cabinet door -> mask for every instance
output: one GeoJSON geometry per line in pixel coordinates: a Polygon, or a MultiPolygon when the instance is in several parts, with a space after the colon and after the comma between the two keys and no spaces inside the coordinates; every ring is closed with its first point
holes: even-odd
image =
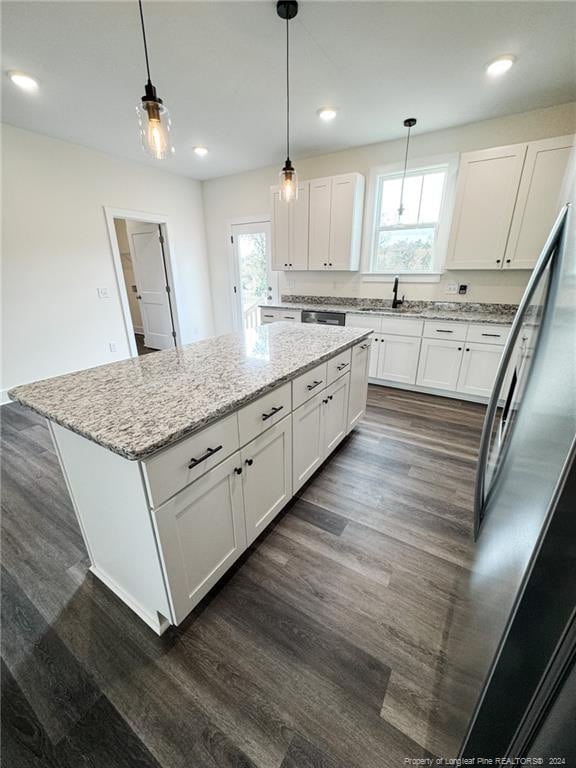
{"type": "Polygon", "coordinates": [[[349,393],[350,375],[348,374],[332,384],[323,392],[324,418],[324,426],[323,430],[324,444],[324,457],[328,456],[336,447],[347,434],[349,393]]]}
{"type": "Polygon", "coordinates": [[[564,201],[560,199],[562,188],[574,142],[574,136],[570,135],[529,143],[527,153],[505,258],[504,267],[510,269],[529,269],[533,268],[545,243],[546,239],[564,201]]]}
{"type": "Polygon", "coordinates": [[[489,397],[491,393],[501,355],[504,348],[500,345],[482,344],[467,342],[464,348],[464,353],[457,386],[459,392],[478,396],[489,397]]]}
{"type": "Polygon", "coordinates": [[[289,206],[280,201],[278,188],[272,188],[271,192],[272,200],[272,250],[271,259],[272,269],[277,271],[289,269],[290,255],[290,231],[289,206]]]}
{"type": "Polygon", "coordinates": [[[330,256],[331,195],[332,183],[331,177],[324,179],[317,179],[310,182],[309,217],[309,269],[322,270],[329,268],[330,256]]]}
{"type": "Polygon", "coordinates": [[[352,350],[349,391],[347,432],[350,432],[357,424],[365,413],[366,408],[368,377],[368,369],[372,344],[370,339],[354,346],[352,350]]]}
{"type": "Polygon", "coordinates": [[[437,389],[455,390],[457,385],[459,372],[463,354],[463,342],[438,340],[434,339],[422,339],[416,384],[437,389]]]}
{"type": "Polygon", "coordinates": [[[292,270],[308,270],[308,245],[309,223],[309,182],[300,182],[298,186],[298,199],[288,206],[289,210],[290,224],[290,242],[289,257],[288,261],[292,270]]]}
{"type": "Polygon", "coordinates": [[[160,548],[176,619],[179,623],[219,579],[246,547],[246,538],[241,475],[234,472],[241,467],[240,453],[238,452],[183,490],[153,513],[155,520],[160,548]]]}
{"type": "Polygon", "coordinates": [[[378,363],[377,378],[390,381],[408,384],[415,384],[421,342],[420,338],[391,335],[380,335],[380,347],[378,363]]]}
{"type": "Polygon", "coordinates": [[[289,415],[243,448],[241,453],[243,472],[242,476],[247,543],[251,543],[286,504],[292,496],[292,421],[289,415]]]}
{"type": "Polygon", "coordinates": [[[294,493],[303,485],[322,463],[324,456],[323,427],[324,393],[323,391],[292,412],[293,433],[293,489],[294,493]]]}
{"type": "Polygon", "coordinates": [[[518,191],[527,144],[520,144],[461,154],[455,205],[448,254],[449,268],[466,269],[501,269],[518,191]]]}
{"type": "Polygon", "coordinates": [[[378,377],[378,371],[380,347],[380,336],[376,337],[373,337],[369,352],[368,375],[369,377],[374,379],[378,377]]]}
{"type": "Polygon", "coordinates": [[[363,177],[359,174],[348,174],[332,178],[330,249],[329,265],[331,269],[342,270],[358,270],[359,257],[361,218],[363,195],[363,177]]]}

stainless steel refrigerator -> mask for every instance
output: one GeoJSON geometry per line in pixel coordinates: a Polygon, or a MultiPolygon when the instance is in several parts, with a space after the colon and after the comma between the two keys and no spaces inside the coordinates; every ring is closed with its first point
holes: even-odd
{"type": "Polygon", "coordinates": [[[445,729],[449,710],[461,758],[554,757],[565,758],[564,766],[576,766],[576,239],[576,216],[571,204],[562,209],[521,302],[501,364],[486,415],[477,474],[475,506],[476,542],[474,561],[468,577],[460,585],[445,632],[445,668],[437,687],[438,717],[445,729]]]}

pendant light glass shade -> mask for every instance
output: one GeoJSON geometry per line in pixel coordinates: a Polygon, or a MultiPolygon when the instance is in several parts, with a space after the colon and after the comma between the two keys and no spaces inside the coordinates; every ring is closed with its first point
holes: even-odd
{"type": "Polygon", "coordinates": [[[146,87],[146,93],[137,108],[142,147],[146,154],[158,160],[163,160],[175,152],[174,147],[172,146],[170,133],[171,129],[171,124],[169,112],[162,102],[156,95],[154,86],[148,83],[146,87]]]}
{"type": "Polygon", "coordinates": [[[279,199],[284,202],[289,203],[298,199],[298,179],[297,174],[291,163],[289,157],[279,175],[279,199]]]}

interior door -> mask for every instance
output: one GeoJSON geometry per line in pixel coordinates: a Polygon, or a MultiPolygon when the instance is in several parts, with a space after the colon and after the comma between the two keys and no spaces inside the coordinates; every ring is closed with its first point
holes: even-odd
{"type": "Polygon", "coordinates": [[[234,322],[236,330],[248,330],[260,325],[259,305],[276,302],[278,295],[278,275],[272,270],[271,257],[271,228],[269,220],[250,223],[233,225],[231,231],[233,258],[234,300],[234,322]]]}
{"type": "Polygon", "coordinates": [[[145,339],[144,345],[153,349],[167,349],[173,347],[177,341],[173,321],[170,294],[159,225],[142,224],[142,232],[134,231],[134,224],[131,233],[132,254],[138,291],[137,296],[139,300],[145,339]]]}

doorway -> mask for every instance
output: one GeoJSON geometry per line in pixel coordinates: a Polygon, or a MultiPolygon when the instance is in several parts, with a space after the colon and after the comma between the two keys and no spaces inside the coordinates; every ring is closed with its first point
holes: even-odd
{"type": "Polygon", "coordinates": [[[233,265],[234,322],[236,330],[249,330],[260,325],[259,305],[278,301],[278,274],[271,269],[271,230],[270,221],[262,221],[231,224],[231,238],[233,265]]]}
{"type": "Polygon", "coordinates": [[[130,347],[133,356],[145,355],[155,351],[172,348],[178,344],[177,322],[165,224],[157,221],[151,221],[112,214],[109,218],[109,228],[112,224],[113,249],[118,282],[120,289],[130,347]]]}

